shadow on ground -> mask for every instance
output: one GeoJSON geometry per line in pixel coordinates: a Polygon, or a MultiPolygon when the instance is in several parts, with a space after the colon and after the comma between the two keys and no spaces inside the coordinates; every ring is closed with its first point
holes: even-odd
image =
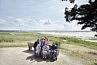
{"type": "Polygon", "coordinates": [[[94,63],[94,65],[97,65],[97,63],[94,63]]]}
{"type": "Polygon", "coordinates": [[[26,60],[35,61],[39,62],[43,61],[50,62],[54,62],[54,61],[48,58],[49,59],[43,59],[40,57],[35,57],[34,54],[33,50],[29,51],[30,50],[25,50],[22,52],[28,53],[33,55],[27,57],[26,60]]]}
{"type": "Polygon", "coordinates": [[[29,56],[25,59],[27,60],[40,62],[42,61],[51,62],[55,62],[53,60],[47,59],[43,59],[39,57],[36,57],[33,55],[29,56]]]}
{"type": "Polygon", "coordinates": [[[34,51],[32,50],[28,51],[30,50],[24,50],[23,52],[31,54],[34,54],[34,51]]]}

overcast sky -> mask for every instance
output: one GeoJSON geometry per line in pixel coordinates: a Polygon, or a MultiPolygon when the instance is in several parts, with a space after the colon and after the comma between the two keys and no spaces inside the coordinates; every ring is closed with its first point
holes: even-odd
{"type": "MultiPolygon", "coordinates": [[[[74,4],[70,4],[69,2],[63,2],[60,0],[0,0],[0,29],[3,30],[80,30],[81,26],[79,25],[77,25],[76,21],[69,23],[65,22],[64,15],[64,11],[65,7],[69,7],[69,8],[73,7],[74,4]]],[[[89,0],[75,0],[77,1],[74,3],[80,4],[78,5],[85,3],[89,2],[87,1],[89,0]]]]}

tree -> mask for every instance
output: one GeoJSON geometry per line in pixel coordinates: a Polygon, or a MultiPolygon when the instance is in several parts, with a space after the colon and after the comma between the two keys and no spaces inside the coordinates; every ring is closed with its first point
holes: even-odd
{"type": "MultiPolygon", "coordinates": [[[[69,3],[74,3],[75,0],[68,0],[71,2],[69,3]]],[[[69,1],[67,0],[61,0],[64,1],[69,1]]]]}
{"type": "MultiPolygon", "coordinates": [[[[97,0],[94,1],[90,0],[89,0],[88,4],[84,4],[78,7],[78,6],[76,3],[72,9],[68,10],[68,8],[65,8],[65,12],[64,15],[65,13],[65,18],[67,22],[72,22],[70,21],[76,20],[79,22],[77,23],[82,25],[82,29],[81,27],[82,30],[88,27],[93,31],[96,31],[97,33],[97,0]]],[[[75,0],[68,0],[71,2],[69,3],[74,3],[75,0]]],[[[64,1],[69,1],[67,0],[61,0],[64,1]]]]}

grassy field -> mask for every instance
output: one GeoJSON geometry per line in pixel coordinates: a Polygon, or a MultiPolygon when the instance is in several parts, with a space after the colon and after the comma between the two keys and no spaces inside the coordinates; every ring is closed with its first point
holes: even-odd
{"type": "Polygon", "coordinates": [[[33,42],[40,38],[46,37],[45,36],[49,38],[50,43],[54,43],[52,42],[56,43],[61,44],[59,43],[69,44],[81,46],[86,47],[93,49],[96,49],[97,51],[97,43],[93,42],[89,42],[81,39],[82,38],[70,37],[57,37],[47,34],[34,33],[30,32],[0,32],[0,47],[7,47],[8,45],[8,47],[12,46],[10,47],[14,46],[12,47],[16,46],[14,47],[18,46],[16,47],[20,46],[18,47],[23,46],[27,46],[27,44],[25,43],[29,42],[33,42]]]}
{"type": "Polygon", "coordinates": [[[82,38],[70,37],[62,37],[63,40],[66,40],[65,43],[75,45],[86,47],[97,50],[97,43],[95,42],[91,42],[80,39],[82,38]]]}
{"type": "Polygon", "coordinates": [[[97,43],[95,42],[91,42],[80,39],[82,38],[70,37],[61,37],[63,41],[63,45],[62,43],[60,47],[62,50],[63,51],[72,57],[76,58],[77,59],[82,61],[84,65],[97,65],[97,43]]]}
{"type": "Polygon", "coordinates": [[[58,37],[52,35],[46,34],[35,33],[29,32],[0,32],[0,47],[27,47],[27,42],[33,42],[40,38],[42,38],[46,36],[46,38],[47,36],[50,42],[50,44],[55,43],[59,46],[60,50],[61,50],[71,56],[77,59],[77,58],[81,60],[84,64],[85,65],[97,65],[97,50],[96,52],[97,48],[97,43],[93,42],[89,42],[81,39],[82,38],[70,37],[60,37],[56,36],[58,37]]]}
{"type": "Polygon", "coordinates": [[[27,42],[34,42],[38,39],[45,37],[45,36],[49,38],[50,42],[51,43],[55,42],[56,44],[56,41],[62,41],[57,37],[55,37],[51,35],[41,34],[37,33],[25,32],[0,32],[0,47],[22,47],[27,46],[27,42]]]}

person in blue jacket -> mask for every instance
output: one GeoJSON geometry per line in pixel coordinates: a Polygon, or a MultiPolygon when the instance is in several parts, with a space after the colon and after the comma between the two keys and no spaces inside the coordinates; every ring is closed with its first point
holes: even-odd
{"type": "Polygon", "coordinates": [[[52,50],[56,50],[57,48],[58,47],[54,44],[52,44],[51,49],[52,50]]]}
{"type": "Polygon", "coordinates": [[[53,43],[50,47],[50,53],[49,57],[51,58],[57,55],[57,46],[54,44],[53,43]]]}

